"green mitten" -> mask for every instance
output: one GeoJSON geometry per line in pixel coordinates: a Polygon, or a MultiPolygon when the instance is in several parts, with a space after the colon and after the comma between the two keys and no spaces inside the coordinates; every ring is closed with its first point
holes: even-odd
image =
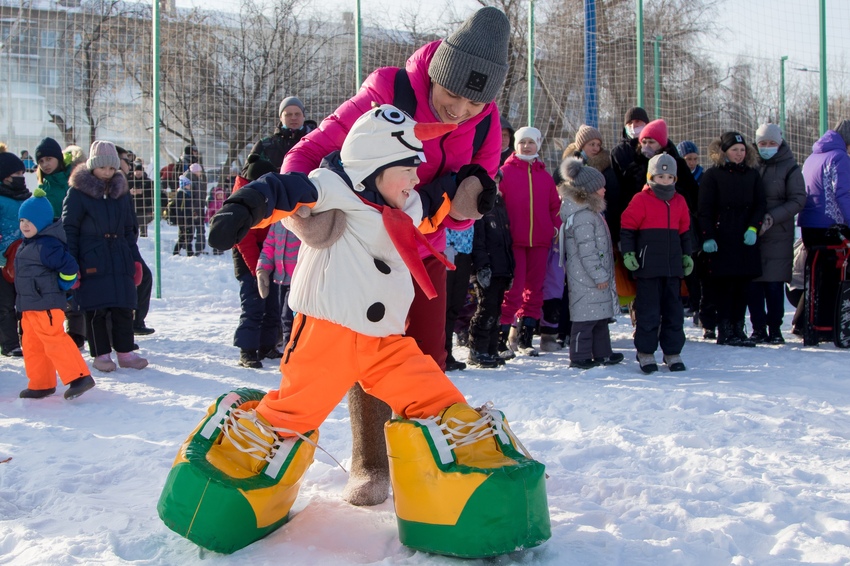
{"type": "Polygon", "coordinates": [[[682,264],[684,271],[684,276],[688,276],[692,273],[694,266],[694,262],[692,258],[688,255],[682,255],[682,264]]]}
{"type": "Polygon", "coordinates": [[[640,266],[638,260],[636,259],[635,252],[627,252],[623,257],[625,267],[631,271],[636,271],[640,266]]]}

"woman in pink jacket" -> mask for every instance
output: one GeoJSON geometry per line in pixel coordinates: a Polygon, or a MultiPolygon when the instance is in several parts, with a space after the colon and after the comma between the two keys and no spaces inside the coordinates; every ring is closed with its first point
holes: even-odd
{"type": "MultiPolygon", "coordinates": [[[[501,92],[508,69],[509,22],[505,14],[493,7],[484,7],[476,12],[445,40],[429,43],[417,50],[408,60],[404,68],[386,67],[376,70],[365,80],[358,93],[339,107],[286,155],[281,172],[311,172],[330,153],[339,149],[354,122],[374,104],[394,104],[419,122],[440,122],[457,124],[457,129],[437,139],[423,142],[424,156],[417,172],[421,182],[417,188],[433,224],[419,228],[438,252],[445,249],[445,228],[462,230],[472,226],[473,219],[449,217],[450,202],[438,195],[454,194],[461,183],[480,183],[484,189],[479,200],[479,214],[488,211],[495,200],[495,185],[492,180],[498,170],[502,142],[500,115],[495,100],[501,92]]],[[[389,407],[355,386],[348,394],[353,440],[353,456],[350,479],[342,497],[354,505],[376,505],[388,497],[389,479],[383,424],[391,415],[389,407]]],[[[445,367],[446,268],[421,244],[419,251],[438,296],[429,300],[417,285],[408,318],[407,335],[415,338],[422,351],[435,359],[441,368],[445,367]]]]}
{"type": "Polygon", "coordinates": [[[533,332],[542,313],[543,301],[543,288],[547,266],[548,254],[561,221],[559,216],[560,200],[553,178],[547,171],[538,153],[542,143],[542,135],[538,129],[531,127],[522,127],[515,132],[515,151],[505,162],[502,168],[503,178],[500,187],[508,213],[516,265],[513,284],[505,295],[501,310],[502,340],[509,332],[508,343],[510,349],[535,357],[537,352],[532,345],[533,332]]]}

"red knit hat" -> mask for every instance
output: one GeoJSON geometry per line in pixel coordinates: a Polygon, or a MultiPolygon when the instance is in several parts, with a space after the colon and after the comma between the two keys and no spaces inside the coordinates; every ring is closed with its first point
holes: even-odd
{"type": "Polygon", "coordinates": [[[659,143],[664,148],[668,142],[668,130],[666,122],[662,119],[657,119],[648,123],[641,132],[639,136],[639,140],[642,140],[646,138],[652,139],[659,143]]]}

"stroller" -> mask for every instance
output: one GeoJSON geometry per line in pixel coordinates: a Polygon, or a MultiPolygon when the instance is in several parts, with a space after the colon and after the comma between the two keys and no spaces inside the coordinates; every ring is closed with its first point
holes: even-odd
{"type": "Polygon", "coordinates": [[[812,246],[806,259],[804,275],[803,341],[805,346],[816,346],[822,340],[831,338],[834,344],[840,348],[850,348],[850,279],[848,279],[848,259],[850,259],[850,228],[845,225],[835,225],[828,233],[837,243],[824,246],[812,246]]]}

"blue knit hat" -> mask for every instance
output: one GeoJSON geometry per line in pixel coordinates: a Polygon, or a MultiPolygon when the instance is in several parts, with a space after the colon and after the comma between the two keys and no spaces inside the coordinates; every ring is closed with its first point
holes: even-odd
{"type": "Polygon", "coordinates": [[[687,140],[680,142],[677,146],[677,151],[681,157],[692,153],[699,154],[699,151],[697,146],[693,141],[687,140]]]}
{"type": "Polygon", "coordinates": [[[48,226],[53,223],[54,213],[52,206],[46,197],[46,192],[38,187],[33,193],[33,196],[24,201],[19,208],[18,215],[18,220],[25,219],[32,223],[36,228],[40,232],[48,226]]]}

